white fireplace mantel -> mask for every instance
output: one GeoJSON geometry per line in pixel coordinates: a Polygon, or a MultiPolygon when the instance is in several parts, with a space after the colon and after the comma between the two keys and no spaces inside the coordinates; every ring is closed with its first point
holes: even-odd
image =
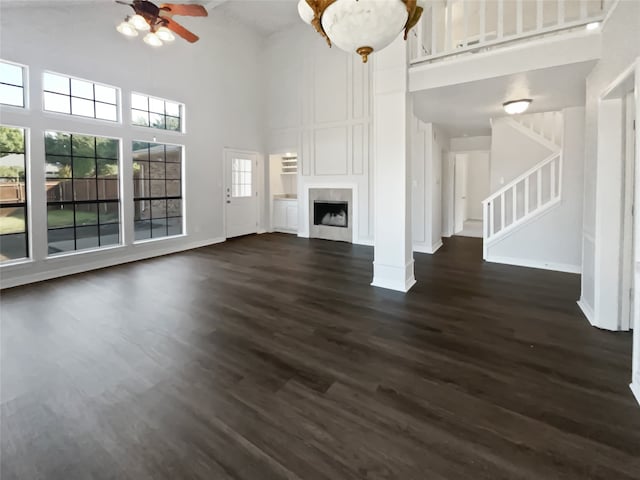
{"type": "Polygon", "coordinates": [[[367,242],[361,242],[359,232],[359,214],[358,187],[356,183],[338,182],[333,182],[329,183],[309,183],[304,185],[299,205],[299,224],[298,237],[309,238],[309,191],[312,189],[348,189],[352,190],[352,215],[349,220],[352,225],[352,243],[357,244],[370,244],[367,242]]]}

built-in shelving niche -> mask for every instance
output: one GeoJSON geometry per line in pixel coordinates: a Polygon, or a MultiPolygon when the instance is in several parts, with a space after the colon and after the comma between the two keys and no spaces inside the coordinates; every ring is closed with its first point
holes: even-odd
{"type": "Polygon", "coordinates": [[[298,171],[298,161],[297,156],[282,156],[282,175],[297,175],[298,171]]]}

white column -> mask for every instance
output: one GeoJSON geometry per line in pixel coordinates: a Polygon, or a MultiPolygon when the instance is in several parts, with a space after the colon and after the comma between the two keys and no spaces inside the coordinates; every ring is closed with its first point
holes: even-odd
{"type": "Polygon", "coordinates": [[[407,46],[400,35],[389,47],[375,54],[374,65],[374,162],[374,273],[372,285],[379,287],[406,292],[415,284],[411,224],[411,199],[409,163],[410,144],[409,135],[411,111],[408,96],[408,57],[407,46]]]}

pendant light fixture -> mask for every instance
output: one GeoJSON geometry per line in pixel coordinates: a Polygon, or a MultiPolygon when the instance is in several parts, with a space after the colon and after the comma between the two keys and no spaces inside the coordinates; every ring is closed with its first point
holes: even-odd
{"type": "Polygon", "coordinates": [[[303,21],[313,26],[327,41],[330,47],[333,43],[343,50],[357,53],[362,56],[362,61],[366,63],[370,54],[387,47],[403,29],[405,41],[409,32],[418,22],[426,4],[426,0],[299,0],[298,11],[303,21]]]}

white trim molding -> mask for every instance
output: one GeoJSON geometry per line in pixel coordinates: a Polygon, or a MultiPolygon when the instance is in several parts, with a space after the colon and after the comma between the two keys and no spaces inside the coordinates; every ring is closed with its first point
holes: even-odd
{"type": "Polygon", "coordinates": [[[371,286],[383,288],[407,293],[416,283],[414,272],[414,259],[405,264],[404,268],[393,265],[386,265],[373,261],[374,271],[374,279],[371,284],[371,286]]]}
{"type": "Polygon", "coordinates": [[[577,302],[577,304],[583,313],[584,315],[592,326],[596,326],[594,320],[594,312],[591,306],[590,306],[585,302],[583,298],[579,298],[581,299],[577,302]]]}
{"type": "Polygon", "coordinates": [[[489,262],[524,267],[533,268],[556,271],[577,274],[582,274],[582,269],[580,265],[574,265],[559,263],[547,262],[536,260],[489,255],[485,260],[485,261],[489,262]]]}

